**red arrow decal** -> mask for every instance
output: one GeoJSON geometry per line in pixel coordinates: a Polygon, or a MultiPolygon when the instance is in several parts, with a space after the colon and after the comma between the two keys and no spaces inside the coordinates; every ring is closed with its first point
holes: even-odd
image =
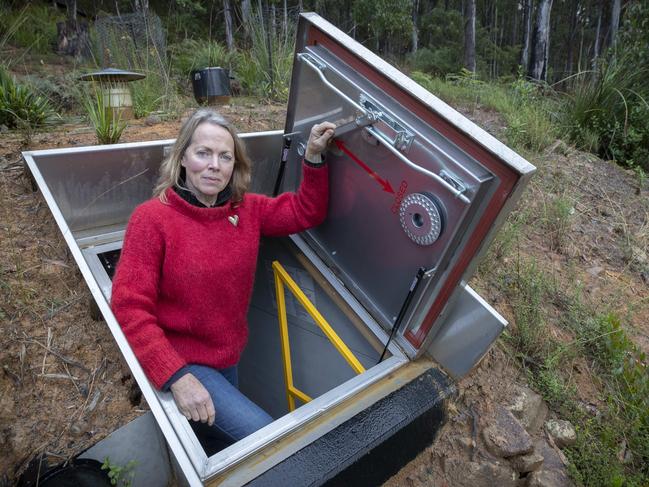
{"type": "Polygon", "coordinates": [[[390,193],[394,194],[395,193],[389,181],[383,179],[348,149],[345,146],[343,142],[338,140],[334,140],[336,146],[340,149],[352,159],[356,163],[362,168],[374,179],[381,185],[384,191],[390,193]]]}

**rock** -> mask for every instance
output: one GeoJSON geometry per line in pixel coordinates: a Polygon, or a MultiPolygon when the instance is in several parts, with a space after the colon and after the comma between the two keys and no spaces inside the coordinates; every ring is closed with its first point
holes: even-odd
{"type": "Polygon", "coordinates": [[[557,139],[550,147],[546,149],[546,153],[557,153],[563,155],[567,155],[569,152],[569,148],[567,144],[563,141],[559,139],[557,139]]]}
{"type": "Polygon", "coordinates": [[[5,133],[9,131],[9,130],[8,126],[4,124],[0,124],[0,133],[5,133]]]}
{"type": "Polygon", "coordinates": [[[542,437],[534,441],[534,451],[542,456],[544,460],[543,465],[543,470],[563,469],[567,463],[560,450],[554,448],[550,445],[542,437]]]}
{"type": "Polygon", "coordinates": [[[598,276],[604,269],[603,267],[599,266],[596,266],[589,268],[586,272],[594,277],[598,276]]]}
{"type": "Polygon", "coordinates": [[[646,253],[642,248],[632,245],[631,247],[632,255],[633,259],[639,263],[640,264],[644,265],[648,263],[649,258],[646,253]]]}
{"type": "Polygon", "coordinates": [[[633,455],[630,449],[628,448],[626,440],[623,440],[618,451],[617,456],[618,460],[623,464],[626,465],[630,464],[633,460],[633,455]]]}
{"type": "Polygon", "coordinates": [[[645,284],[649,284],[649,272],[645,271],[644,271],[640,273],[640,275],[642,279],[645,284]]]}
{"type": "Polygon", "coordinates": [[[144,125],[148,126],[152,126],[161,123],[161,119],[159,116],[155,115],[148,115],[144,120],[144,125]]]}
{"type": "Polygon", "coordinates": [[[84,434],[88,429],[89,426],[88,423],[82,420],[80,420],[76,422],[70,427],[70,431],[73,435],[77,436],[80,436],[84,434]]]}
{"type": "Polygon", "coordinates": [[[530,389],[522,386],[516,386],[512,397],[507,406],[507,407],[527,431],[532,434],[538,431],[544,423],[548,413],[548,408],[541,396],[530,389]]]}
{"type": "Polygon", "coordinates": [[[476,445],[472,438],[462,437],[457,439],[457,443],[459,444],[461,448],[467,452],[472,452],[476,445]]]}
{"type": "Polygon", "coordinates": [[[94,394],[92,399],[90,403],[88,404],[87,409],[88,412],[92,412],[95,408],[97,405],[101,392],[98,388],[94,394]]]}
{"type": "Polygon", "coordinates": [[[498,406],[496,407],[494,421],[483,429],[482,433],[488,450],[494,455],[505,458],[531,453],[533,449],[532,438],[508,409],[498,406]]]}
{"type": "Polygon", "coordinates": [[[478,463],[476,462],[467,462],[455,459],[451,460],[445,460],[444,469],[449,486],[460,487],[517,487],[518,475],[513,469],[507,466],[491,462],[478,463]]]}
{"type": "Polygon", "coordinates": [[[555,469],[551,470],[543,470],[532,472],[528,477],[528,487],[571,487],[572,484],[568,476],[564,471],[555,469]]]}
{"type": "Polygon", "coordinates": [[[510,463],[513,469],[520,473],[527,473],[535,471],[539,469],[543,463],[544,459],[542,455],[535,452],[527,454],[518,456],[510,458],[510,463]]]}
{"type": "Polygon", "coordinates": [[[578,401],[576,404],[577,408],[582,412],[590,416],[597,418],[601,416],[601,412],[597,408],[596,406],[590,403],[583,401],[578,401]]]}
{"type": "Polygon", "coordinates": [[[548,433],[557,446],[561,448],[574,445],[576,441],[576,432],[573,426],[569,421],[553,419],[545,422],[545,428],[548,433]]]}

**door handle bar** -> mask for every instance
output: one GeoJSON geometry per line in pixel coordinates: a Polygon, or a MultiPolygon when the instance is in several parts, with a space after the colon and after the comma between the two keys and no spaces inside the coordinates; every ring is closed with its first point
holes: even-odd
{"type": "Polygon", "coordinates": [[[299,53],[297,57],[300,61],[304,63],[314,70],[324,84],[359,111],[364,115],[367,115],[367,110],[348,96],[329,81],[325,76],[323,72],[326,67],[324,64],[319,62],[309,54],[305,53],[299,53]]]}
{"type": "Polygon", "coordinates": [[[449,191],[457,198],[466,204],[470,204],[469,198],[465,195],[464,195],[462,190],[458,190],[439,175],[414,163],[407,158],[388,141],[383,136],[383,134],[372,126],[365,127],[365,129],[385,147],[403,162],[410,167],[417,171],[434,179],[449,191]]]}
{"type": "MultiPolygon", "coordinates": [[[[436,180],[440,184],[463,202],[469,205],[470,201],[462,190],[458,190],[439,175],[416,164],[411,161],[406,157],[387,140],[380,131],[377,130],[371,125],[364,128],[381,143],[385,147],[404,163],[413,169],[436,180]]],[[[298,53],[297,57],[299,61],[303,62],[313,70],[314,70],[324,84],[365,116],[368,117],[376,117],[376,114],[372,113],[356,102],[344,93],[327,79],[323,72],[326,68],[325,64],[317,60],[311,55],[307,53],[298,53]]]]}

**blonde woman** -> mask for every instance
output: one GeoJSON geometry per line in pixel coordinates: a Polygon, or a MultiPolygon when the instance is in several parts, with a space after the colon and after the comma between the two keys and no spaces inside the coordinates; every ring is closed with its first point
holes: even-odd
{"type": "Polygon", "coordinates": [[[183,125],[169,157],[162,164],[160,178],[152,199],[137,207],[129,220],[119,263],[113,283],[112,309],[148,378],[156,388],[171,391],[179,409],[192,424],[203,444],[209,449],[218,450],[248,435],[272,421],[269,415],[238,391],[236,368],[248,337],[246,316],[251,295],[260,237],[289,235],[320,224],[326,216],[328,192],[328,170],[321,156],[336,127],[328,121],[314,126],[310,134],[303,166],[303,180],[297,193],[285,193],[273,198],[246,192],[250,181],[251,163],[235,130],[223,117],[209,109],[199,109],[183,125]]]}

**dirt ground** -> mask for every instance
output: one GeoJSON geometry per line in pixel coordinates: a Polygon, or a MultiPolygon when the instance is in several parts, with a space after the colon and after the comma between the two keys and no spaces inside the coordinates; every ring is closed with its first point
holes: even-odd
{"type": "MultiPolygon", "coordinates": [[[[33,458],[42,453],[54,464],[79,453],[148,409],[122,360],[104,322],[91,319],[89,312],[90,295],[39,192],[34,192],[23,168],[21,151],[95,144],[94,133],[84,124],[60,126],[51,131],[37,134],[26,144],[21,133],[0,134],[0,364],[0,450],[5,453],[0,460],[0,475],[9,486],[33,458]]],[[[547,270],[552,270],[560,286],[580,282],[588,299],[598,306],[604,304],[624,318],[627,331],[640,347],[649,353],[649,299],[647,197],[632,174],[616,166],[558,143],[532,162],[541,169],[520,203],[521,208],[542,208],[559,195],[572,203],[570,226],[557,230],[558,250],[541,226],[522,240],[519,252],[534,257],[547,270]]],[[[468,397],[484,403],[500,402],[514,383],[526,383],[515,362],[500,345],[495,346],[474,373],[460,382],[458,404],[452,406],[449,420],[437,443],[404,468],[388,485],[408,485],[414,473],[444,458],[463,455],[453,438],[465,432],[466,424],[459,420],[465,412],[468,397]]],[[[240,101],[221,109],[243,132],[283,128],[284,107],[240,101]]],[[[124,142],[174,138],[180,125],[179,120],[164,121],[153,117],[132,123],[121,138],[124,142]]],[[[505,299],[484,279],[472,283],[508,320],[512,316],[505,299]]],[[[473,110],[465,114],[497,136],[502,135],[501,120],[493,113],[473,110]]],[[[577,392],[590,403],[598,401],[598,387],[589,379],[588,364],[582,364],[576,373],[584,375],[577,392]]],[[[432,485],[445,485],[442,476],[432,485]]]]}

